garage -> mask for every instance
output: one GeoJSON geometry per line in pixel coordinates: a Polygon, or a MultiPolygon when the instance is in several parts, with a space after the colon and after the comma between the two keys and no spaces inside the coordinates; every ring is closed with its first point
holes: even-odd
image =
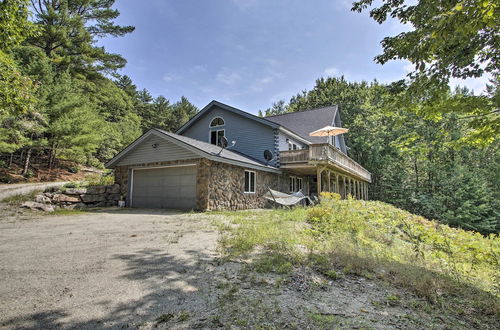
{"type": "Polygon", "coordinates": [[[187,166],[165,167],[142,169],[134,169],[132,173],[130,203],[132,207],[141,208],[159,208],[182,209],[194,209],[196,205],[196,195],[197,169],[195,165],[187,166]]]}

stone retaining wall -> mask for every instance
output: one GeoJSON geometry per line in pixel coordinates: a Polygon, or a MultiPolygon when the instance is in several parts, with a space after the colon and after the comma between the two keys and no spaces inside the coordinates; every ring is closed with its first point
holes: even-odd
{"type": "Polygon", "coordinates": [[[45,192],[35,196],[35,201],[27,201],[20,206],[34,210],[53,211],[57,207],[68,209],[78,209],[92,207],[118,206],[118,201],[122,200],[122,196],[120,193],[120,185],[116,184],[112,185],[83,187],[81,188],[56,188],[50,191],[45,192]]]}

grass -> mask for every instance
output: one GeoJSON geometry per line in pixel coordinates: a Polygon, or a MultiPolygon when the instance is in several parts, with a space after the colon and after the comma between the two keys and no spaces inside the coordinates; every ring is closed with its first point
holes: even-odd
{"type": "MultiPolygon", "coordinates": [[[[459,314],[463,316],[474,314],[487,323],[491,316],[498,317],[500,310],[499,298],[500,294],[499,277],[500,238],[494,235],[485,237],[477,233],[451,228],[409,213],[384,203],[372,201],[341,200],[334,194],[323,195],[322,204],[308,209],[300,207],[289,210],[273,210],[258,212],[247,211],[237,212],[219,212],[229,221],[219,223],[221,251],[227,259],[242,260],[251,260],[249,264],[255,271],[285,274],[299,267],[310,267],[332,280],[341,278],[349,273],[384,282],[394,286],[407,289],[426,301],[422,308],[430,304],[435,310],[452,315],[459,314]]],[[[402,304],[401,297],[389,294],[385,303],[392,306],[402,304]]]]}
{"type": "Polygon", "coordinates": [[[46,214],[48,215],[67,216],[74,215],[79,215],[87,213],[87,211],[80,209],[66,209],[58,208],[60,209],[56,209],[54,212],[48,213],[46,214]]]}
{"type": "Polygon", "coordinates": [[[34,201],[36,195],[40,194],[41,192],[40,190],[36,190],[26,194],[18,194],[12,195],[3,199],[1,202],[10,204],[11,205],[19,205],[25,202],[30,201],[34,201]]]}

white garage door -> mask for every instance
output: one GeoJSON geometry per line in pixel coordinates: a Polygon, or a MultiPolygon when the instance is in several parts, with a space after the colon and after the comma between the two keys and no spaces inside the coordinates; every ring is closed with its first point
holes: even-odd
{"type": "Polygon", "coordinates": [[[191,209],[195,208],[196,198],[196,166],[184,166],[180,167],[173,167],[150,169],[135,169],[133,172],[131,202],[131,207],[144,208],[161,208],[184,209],[191,209]]]}

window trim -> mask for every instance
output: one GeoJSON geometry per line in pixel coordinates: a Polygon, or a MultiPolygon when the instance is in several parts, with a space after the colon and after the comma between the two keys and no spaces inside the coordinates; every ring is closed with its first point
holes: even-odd
{"type": "Polygon", "coordinates": [[[303,189],[303,178],[301,177],[296,177],[296,187],[297,189],[295,190],[300,191],[303,189]],[[299,186],[299,180],[300,182],[300,189],[299,186]]]}
{"type": "Polygon", "coordinates": [[[244,194],[255,194],[256,192],[256,186],[257,180],[256,171],[248,170],[244,170],[244,190],[244,194]],[[247,185],[246,179],[246,175],[247,171],[249,174],[249,180],[248,185],[249,191],[246,191],[246,183],[247,185]],[[251,191],[252,186],[251,182],[252,172],[253,174],[253,191],[251,191]]]}
{"type": "MultiPolygon", "coordinates": [[[[217,136],[219,131],[223,131],[224,137],[226,137],[226,132],[225,128],[223,129],[213,129],[209,130],[208,143],[209,143],[213,145],[211,141],[212,132],[216,132],[216,136],[217,136]]],[[[217,140],[215,146],[219,146],[218,143],[218,141],[217,140]]]]}
{"type": "Polygon", "coordinates": [[[304,181],[302,177],[294,176],[290,176],[289,179],[289,187],[290,193],[293,193],[298,192],[298,191],[303,189],[303,185],[304,181]],[[299,190],[298,188],[299,184],[298,183],[300,179],[301,186],[299,190]],[[291,188],[293,189],[290,189],[291,188]]]}
{"type": "Polygon", "coordinates": [[[209,124],[209,128],[215,128],[223,126],[225,126],[225,121],[222,116],[218,116],[214,117],[210,120],[209,124]],[[218,118],[222,120],[223,124],[219,125],[212,126],[212,122],[216,119],[218,119],[218,118]]]}

